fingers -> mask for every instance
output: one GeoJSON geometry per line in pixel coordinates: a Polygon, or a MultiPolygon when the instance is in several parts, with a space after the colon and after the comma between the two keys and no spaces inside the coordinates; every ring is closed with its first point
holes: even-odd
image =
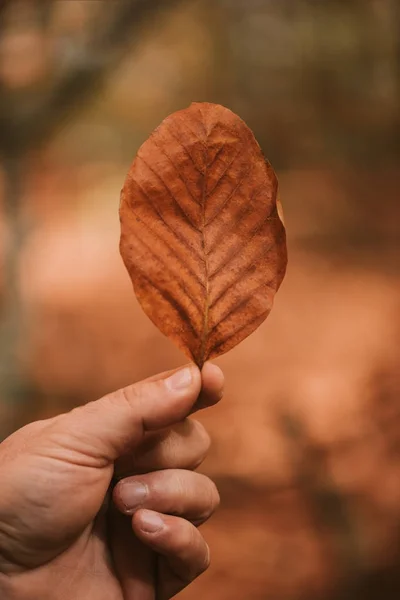
{"type": "Polygon", "coordinates": [[[206,362],[203,367],[201,372],[202,380],[202,387],[198,398],[192,410],[194,412],[217,404],[221,399],[223,395],[224,383],[224,376],[220,368],[212,363],[206,362]]]}
{"type": "Polygon", "coordinates": [[[132,514],[140,509],[149,509],[166,514],[178,515],[187,519],[198,525],[207,520],[213,513],[219,505],[219,495],[215,485],[208,477],[198,473],[184,470],[170,469],[127,478],[119,482],[114,489],[113,494],[114,505],[124,514],[132,514]]]}
{"type": "Polygon", "coordinates": [[[113,565],[121,587],[124,600],[156,600],[155,580],[156,580],[158,557],[150,548],[142,543],[137,537],[133,535],[130,520],[115,510],[111,510],[109,514],[109,534],[108,538],[113,559],[113,565]]]}
{"type": "MultiPolygon", "coordinates": [[[[185,468],[192,469],[197,467],[204,459],[210,444],[209,437],[200,423],[189,420],[173,425],[169,431],[151,432],[146,433],[139,445],[134,452],[122,455],[116,463],[114,476],[118,479],[124,476],[147,471],[168,468],[185,468]]],[[[224,381],[222,371],[216,366],[210,363],[206,363],[201,371],[202,381],[202,387],[199,395],[190,412],[192,413],[202,408],[216,404],[222,398],[224,381]]],[[[157,382],[170,376],[177,370],[165,372],[144,380],[143,384],[157,382]]]]}
{"type": "Polygon", "coordinates": [[[201,423],[192,419],[187,419],[161,432],[152,432],[147,434],[134,452],[123,457],[116,462],[114,476],[118,479],[128,475],[171,468],[188,469],[195,469],[202,463],[210,447],[210,437],[201,423]]]}
{"type": "MultiPolygon", "coordinates": [[[[224,385],[224,376],[220,368],[216,365],[207,361],[203,367],[201,372],[202,382],[201,390],[198,398],[191,412],[195,412],[204,408],[212,406],[219,402],[222,398],[224,385]]],[[[152,382],[168,376],[175,372],[175,370],[171,370],[148,378],[144,382],[152,382]]]]}
{"type": "Polygon", "coordinates": [[[160,565],[160,570],[158,578],[159,586],[156,597],[160,600],[167,600],[171,598],[185,587],[208,568],[210,561],[209,549],[198,529],[187,520],[174,516],[162,515],[151,510],[141,509],[135,513],[132,519],[133,530],[138,539],[164,558],[160,565]]]}
{"type": "Polygon", "coordinates": [[[156,380],[139,382],[110,394],[99,400],[78,408],[58,418],[57,425],[61,432],[67,433],[68,444],[73,445],[73,451],[95,459],[100,463],[107,464],[136,447],[143,438],[146,432],[166,428],[182,420],[189,414],[199,395],[201,387],[201,373],[195,365],[190,365],[156,380]]]}

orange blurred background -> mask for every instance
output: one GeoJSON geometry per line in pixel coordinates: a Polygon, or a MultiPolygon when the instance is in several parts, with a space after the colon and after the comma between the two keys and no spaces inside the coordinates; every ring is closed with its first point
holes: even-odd
{"type": "Polygon", "coordinates": [[[400,6],[397,0],[295,0],[196,0],[34,1],[2,0],[0,10],[0,439],[30,420],[53,415],[156,372],[179,365],[185,359],[140,311],[118,252],[119,233],[118,210],[120,188],[138,147],[166,115],[195,101],[220,102],[238,113],[251,127],[278,174],[289,242],[289,269],[269,319],[249,339],[217,361],[226,373],[226,395],[221,405],[200,415],[213,437],[213,448],[203,468],[218,484],[223,501],[218,514],[204,529],[214,558],[210,571],[181,595],[188,600],[206,596],[211,600],[300,600],[385,599],[400,598],[400,268],[400,157],[400,6]]]}

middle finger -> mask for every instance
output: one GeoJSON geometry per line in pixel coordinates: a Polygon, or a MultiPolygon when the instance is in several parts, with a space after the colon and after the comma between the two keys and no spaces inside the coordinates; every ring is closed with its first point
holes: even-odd
{"type": "Polygon", "coordinates": [[[166,469],[187,469],[194,470],[202,463],[210,447],[210,437],[201,423],[193,419],[188,418],[167,430],[147,434],[144,440],[134,453],[122,457],[116,462],[114,476],[117,480],[130,475],[166,469]]]}

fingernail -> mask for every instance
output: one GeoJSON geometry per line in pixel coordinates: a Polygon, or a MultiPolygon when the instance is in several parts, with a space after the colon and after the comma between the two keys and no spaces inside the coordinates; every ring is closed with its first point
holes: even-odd
{"type": "Polygon", "coordinates": [[[138,508],[141,504],[142,505],[148,493],[148,489],[146,485],[137,481],[132,482],[127,482],[120,484],[119,497],[125,508],[127,512],[131,512],[138,508]]]}
{"type": "Polygon", "coordinates": [[[143,532],[148,533],[155,533],[162,529],[164,525],[163,521],[159,514],[152,511],[144,510],[140,512],[140,527],[143,532]]]}
{"type": "Polygon", "coordinates": [[[185,388],[189,386],[192,382],[193,377],[192,374],[192,369],[190,366],[181,369],[176,372],[166,379],[166,384],[171,390],[175,390],[185,388]]]}

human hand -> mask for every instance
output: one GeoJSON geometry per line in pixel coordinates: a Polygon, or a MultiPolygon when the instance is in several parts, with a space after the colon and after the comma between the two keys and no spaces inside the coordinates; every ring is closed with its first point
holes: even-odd
{"type": "Polygon", "coordinates": [[[206,364],[201,373],[195,365],[170,373],[165,373],[110,394],[101,399],[54,418],[29,424],[9,437],[0,446],[0,598],[7,600],[167,600],[182,589],[208,566],[208,547],[195,526],[208,518],[218,504],[218,494],[213,483],[205,476],[189,471],[200,464],[208,449],[209,439],[203,427],[186,415],[197,409],[216,403],[222,395],[223,377],[217,366],[206,364]],[[137,486],[134,496],[134,483],[143,483],[146,495],[139,499],[137,486]],[[113,476],[119,480],[110,499],[113,476]]]}

